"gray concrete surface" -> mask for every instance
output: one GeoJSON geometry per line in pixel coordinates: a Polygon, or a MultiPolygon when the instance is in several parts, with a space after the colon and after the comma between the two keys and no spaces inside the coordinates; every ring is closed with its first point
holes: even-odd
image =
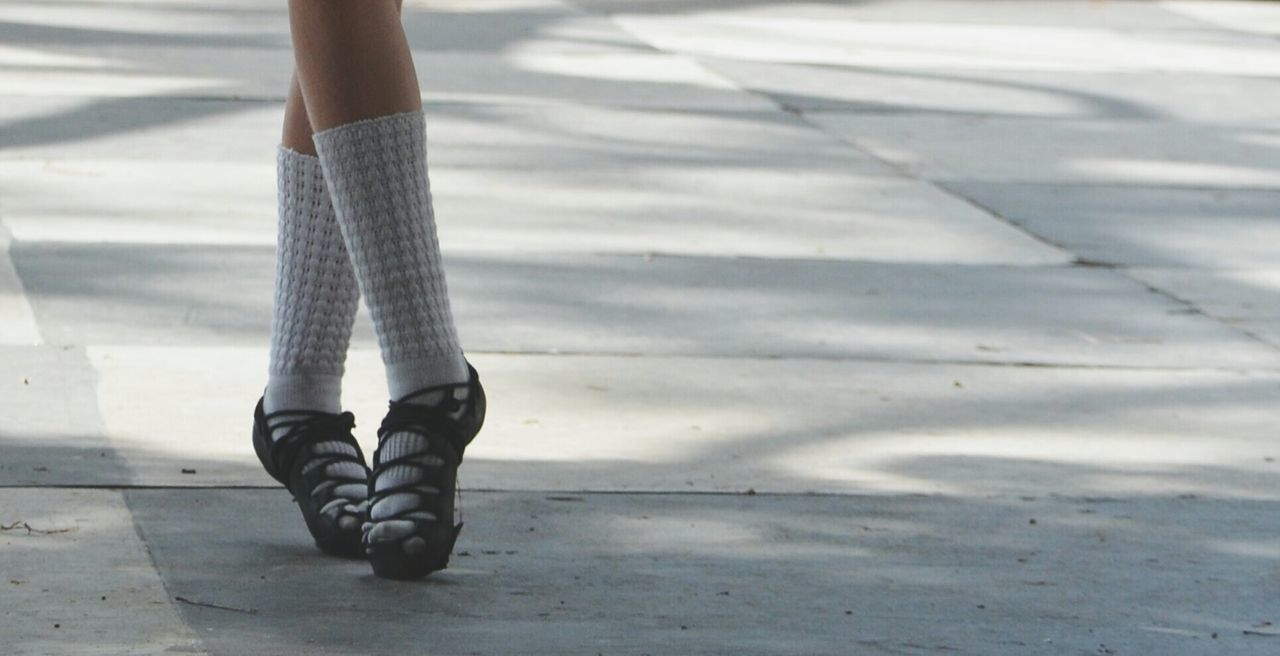
{"type": "Polygon", "coordinates": [[[376,580],[362,565],[316,558],[285,497],[257,491],[129,491],[129,504],[173,595],[237,610],[180,604],[181,613],[212,653],[243,652],[249,644],[259,653],[361,654],[446,653],[802,654],[955,652],[1142,653],[1254,653],[1256,639],[1238,631],[1213,633],[1222,622],[1250,626],[1269,614],[1271,593],[1251,583],[1264,573],[1254,552],[1269,539],[1274,503],[1185,498],[1101,499],[1074,497],[998,499],[769,496],[480,493],[465,496],[470,514],[481,519],[460,543],[454,566],[427,586],[376,580]],[[1217,515],[1223,537],[1210,539],[1180,525],[1180,516],[1202,513],[1217,515]],[[254,538],[239,536],[237,516],[249,517],[254,538]],[[298,613],[297,598],[314,600],[298,613]],[[210,564],[193,568],[195,557],[210,564]]]}
{"type": "Polygon", "coordinates": [[[0,539],[4,556],[4,617],[7,654],[36,656],[46,654],[140,654],[205,653],[191,626],[182,621],[145,545],[135,530],[132,513],[120,490],[23,487],[0,489],[0,501],[7,512],[20,508],[23,520],[9,523],[0,539]]]}
{"type": "MultiPolygon", "coordinates": [[[[406,18],[428,113],[433,189],[460,332],[491,393],[491,416],[462,473],[466,527],[453,568],[421,584],[380,582],[363,563],[325,559],[310,545],[290,499],[259,470],[248,441],[249,412],[264,383],[274,236],[274,150],[291,55],[283,6],[250,0],[24,0],[0,4],[0,579],[0,651],[6,654],[1272,654],[1280,643],[1280,275],[1275,222],[1280,220],[1280,5],[1262,2],[1029,0],[894,0],[803,3],[741,0],[408,0],[406,18]]],[[[368,448],[386,395],[372,332],[360,317],[344,395],[368,448]]]]}

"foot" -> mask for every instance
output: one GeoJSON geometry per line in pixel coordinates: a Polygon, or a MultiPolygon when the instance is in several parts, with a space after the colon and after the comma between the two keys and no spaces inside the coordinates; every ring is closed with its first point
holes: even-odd
{"type": "Polygon", "coordinates": [[[455,541],[462,526],[454,518],[457,472],[465,448],[479,431],[484,419],[486,400],[476,370],[468,364],[469,378],[468,382],[424,388],[392,403],[379,431],[379,448],[375,454],[369,489],[369,518],[363,529],[363,546],[376,575],[384,578],[416,579],[446,567],[455,541]]]}
{"type": "Polygon", "coordinates": [[[327,554],[353,558],[362,556],[360,527],[365,519],[369,472],[358,444],[352,434],[355,419],[351,413],[336,414],[314,411],[281,411],[265,414],[260,400],[255,410],[253,438],[256,453],[267,472],[287,487],[297,502],[307,526],[319,548],[327,554]]]}

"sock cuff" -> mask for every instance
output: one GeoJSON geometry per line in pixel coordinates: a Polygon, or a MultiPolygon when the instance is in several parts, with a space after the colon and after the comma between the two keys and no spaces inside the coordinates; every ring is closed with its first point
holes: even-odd
{"type": "Polygon", "coordinates": [[[323,182],[323,171],[318,157],[298,152],[280,144],[277,149],[277,169],[280,180],[295,180],[318,181],[323,182]]]}
{"type": "MultiPolygon", "coordinates": [[[[429,194],[426,166],[426,127],[424,113],[419,110],[356,121],[315,133],[313,139],[324,174],[340,212],[352,203],[358,204],[371,193],[368,186],[382,187],[389,184],[403,184],[411,176],[410,187],[399,191],[410,195],[419,205],[426,200],[420,194],[429,194]]],[[[398,203],[406,199],[387,199],[398,203]]]]}
{"type": "Polygon", "coordinates": [[[335,413],[341,412],[341,376],[300,373],[288,374],[271,373],[264,396],[264,411],[269,413],[281,410],[308,410],[335,413]]]}
{"type": "Polygon", "coordinates": [[[303,153],[288,147],[282,143],[277,146],[278,158],[288,158],[297,160],[304,163],[309,162],[314,162],[318,164],[318,156],[303,153]]]}
{"type": "Polygon", "coordinates": [[[393,135],[402,134],[409,140],[418,139],[425,142],[425,114],[423,110],[412,110],[354,121],[313,133],[313,141],[320,159],[326,158],[326,151],[332,151],[337,144],[350,141],[363,141],[374,138],[384,138],[389,134],[393,135]]]}

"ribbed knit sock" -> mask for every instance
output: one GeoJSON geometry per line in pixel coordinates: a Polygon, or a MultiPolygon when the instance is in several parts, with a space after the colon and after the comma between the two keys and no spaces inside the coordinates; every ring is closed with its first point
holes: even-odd
{"type": "MultiPolygon", "coordinates": [[[[360,297],[353,268],[339,228],[319,160],[282,147],[278,151],[278,238],[269,375],[263,403],[264,413],[282,413],[272,420],[273,425],[292,418],[288,410],[340,413],[341,378],[360,297]]],[[[339,485],[334,495],[359,503],[367,497],[367,485],[339,485]]],[[[331,474],[364,479],[364,469],[352,462],[341,462],[329,465],[331,474]]],[[[352,446],[337,441],[316,444],[317,452],[356,454],[352,446]]],[[[273,439],[281,436],[273,430],[273,439]]]]}
{"type": "MultiPolygon", "coordinates": [[[[350,123],[315,133],[314,140],[361,290],[370,309],[386,369],[390,398],[399,400],[419,390],[439,385],[467,382],[469,374],[454,326],[437,237],[427,171],[425,121],[422,111],[411,111],[350,123]]],[[[409,455],[425,450],[425,436],[413,433],[396,433],[385,437],[381,445],[384,454],[409,455]]],[[[411,466],[393,466],[378,475],[374,485],[379,489],[420,482],[421,469],[411,466]]],[[[392,495],[370,509],[370,517],[375,520],[417,505],[415,494],[392,495]]],[[[372,527],[374,539],[395,539],[413,528],[388,522],[386,527],[372,527]]],[[[429,404],[440,400],[433,394],[414,401],[429,404]]]]}

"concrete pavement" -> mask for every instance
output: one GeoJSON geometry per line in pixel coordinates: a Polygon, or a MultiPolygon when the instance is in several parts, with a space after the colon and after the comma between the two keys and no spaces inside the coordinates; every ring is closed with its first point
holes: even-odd
{"type": "MultiPolygon", "coordinates": [[[[1280,78],[1280,6],[1258,2],[1026,0],[923,0],[797,3],[756,0],[408,0],[405,14],[427,105],[433,189],[460,333],[491,394],[491,416],[462,473],[466,524],[452,568],[420,584],[391,583],[314,551],[288,497],[259,470],[248,441],[249,412],[265,378],[274,236],[274,148],[291,64],[284,4],[237,0],[30,0],[0,4],[0,584],[0,634],[5,654],[1272,654],[1280,642],[1280,315],[1280,78]]],[[[346,398],[370,444],[386,396],[371,327],[362,315],[350,359],[346,398]]]]}

